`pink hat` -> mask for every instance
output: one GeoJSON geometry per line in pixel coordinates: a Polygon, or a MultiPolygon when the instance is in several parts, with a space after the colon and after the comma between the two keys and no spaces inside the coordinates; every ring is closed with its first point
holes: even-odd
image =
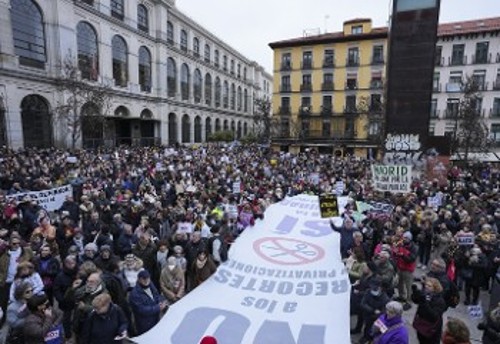
{"type": "Polygon", "coordinates": [[[217,344],[217,341],[215,337],[210,336],[206,336],[201,339],[200,344],[217,344]]]}

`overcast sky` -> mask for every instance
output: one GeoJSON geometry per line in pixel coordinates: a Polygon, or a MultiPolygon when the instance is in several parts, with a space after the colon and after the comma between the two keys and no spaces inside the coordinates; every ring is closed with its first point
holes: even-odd
{"type": "MultiPolygon", "coordinates": [[[[390,0],[176,0],[177,7],[184,13],[247,57],[265,67],[267,72],[272,73],[272,52],[267,43],[303,36],[304,30],[318,30],[332,32],[342,30],[342,23],[346,20],[362,17],[372,18],[374,26],[386,26],[389,14],[390,0]]],[[[442,0],[440,22],[446,22],[500,16],[500,0],[442,0]]]]}

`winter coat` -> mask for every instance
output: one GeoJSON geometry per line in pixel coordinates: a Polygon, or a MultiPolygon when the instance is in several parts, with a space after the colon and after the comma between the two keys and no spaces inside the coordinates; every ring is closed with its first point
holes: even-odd
{"type": "Polygon", "coordinates": [[[377,264],[377,266],[376,275],[380,278],[382,285],[383,289],[387,291],[391,290],[395,287],[394,284],[394,278],[396,274],[395,268],[394,267],[390,261],[387,261],[383,264],[377,264]]]}
{"type": "Polygon", "coordinates": [[[143,261],[144,268],[149,271],[152,276],[155,276],[156,270],[156,248],[154,244],[150,242],[148,242],[147,246],[143,247],[139,244],[136,245],[132,251],[132,253],[143,261]]]}
{"type": "Polygon", "coordinates": [[[192,286],[191,284],[192,290],[198,286],[206,280],[215,272],[217,268],[215,264],[211,258],[207,256],[206,262],[202,268],[198,268],[196,259],[192,264],[191,272],[192,280],[192,286]]]}
{"type": "Polygon", "coordinates": [[[399,271],[404,271],[414,273],[416,266],[416,260],[418,251],[416,246],[411,242],[407,244],[399,246],[393,248],[393,256],[395,260],[396,265],[399,271]]]}
{"type": "Polygon", "coordinates": [[[160,316],[160,304],[164,299],[153,284],[151,282],[149,286],[153,296],[153,299],[147,294],[142,286],[138,283],[131,291],[129,297],[129,303],[135,318],[136,330],[138,335],[144,333],[153,327],[158,323],[160,316]]]}
{"type": "MultiPolygon", "coordinates": [[[[10,250],[7,248],[0,256],[0,288],[5,288],[6,281],[10,260],[10,250]]],[[[33,259],[33,253],[30,247],[21,247],[21,254],[17,262],[18,263],[30,261],[33,259]]]]}
{"type": "Polygon", "coordinates": [[[378,331],[375,331],[375,336],[373,344],[409,344],[409,334],[408,330],[404,324],[404,320],[399,315],[389,319],[385,313],[378,318],[377,323],[379,321],[389,329],[383,334],[378,331]]]}
{"type": "Polygon", "coordinates": [[[500,318],[496,317],[489,311],[486,318],[482,323],[478,325],[478,329],[484,331],[482,338],[482,344],[496,344],[500,343],[500,318]]]}
{"type": "Polygon", "coordinates": [[[63,266],[63,270],[59,272],[54,281],[54,285],[53,289],[54,293],[54,296],[58,302],[59,308],[64,311],[74,309],[74,303],[69,303],[69,304],[65,301],[64,297],[69,288],[71,288],[72,284],[76,277],[77,269],[70,270],[64,267],[63,266]]]}
{"type": "MultiPolygon", "coordinates": [[[[412,294],[412,301],[416,304],[418,304],[418,306],[416,314],[422,319],[430,323],[434,324],[434,328],[438,331],[435,331],[440,334],[442,332],[443,322],[443,313],[447,310],[447,306],[442,293],[434,293],[429,296],[425,294],[422,290],[414,290],[412,294]]],[[[423,334],[424,336],[427,334],[423,334]]]]}
{"type": "Polygon", "coordinates": [[[349,229],[343,226],[339,228],[340,227],[337,227],[332,224],[332,229],[340,234],[340,248],[341,258],[344,259],[348,257],[349,255],[348,251],[352,248],[354,241],[353,234],[357,229],[354,227],[349,228],[349,229]]]}
{"type": "Polygon", "coordinates": [[[479,287],[483,286],[487,277],[487,272],[488,264],[487,257],[483,254],[477,255],[477,260],[473,260],[469,259],[468,262],[468,268],[472,269],[472,278],[470,281],[471,286],[479,287]]]}
{"type": "Polygon", "coordinates": [[[371,294],[370,290],[367,290],[364,295],[361,301],[361,307],[363,318],[368,323],[375,321],[379,315],[374,312],[378,310],[381,313],[383,313],[385,309],[386,304],[391,300],[384,291],[379,296],[375,296],[371,294]]]}
{"type": "Polygon", "coordinates": [[[6,319],[7,323],[11,329],[21,329],[24,325],[26,318],[29,314],[29,312],[27,308],[23,302],[17,300],[12,302],[8,305],[6,319]]]}
{"type": "Polygon", "coordinates": [[[128,235],[124,232],[122,233],[121,233],[117,240],[117,245],[116,243],[117,250],[117,254],[119,254],[122,258],[126,256],[128,254],[132,252],[132,246],[136,244],[137,242],[137,238],[134,234],[128,235]]]}
{"type": "Polygon", "coordinates": [[[57,309],[52,308],[52,317],[47,317],[37,314],[29,314],[26,319],[23,331],[24,335],[24,344],[41,344],[45,343],[45,337],[47,333],[51,330],[52,326],[61,324],[62,318],[62,312],[57,309]]]}
{"type": "Polygon", "coordinates": [[[171,304],[178,300],[178,298],[184,296],[185,286],[185,278],[184,273],[181,268],[177,266],[172,270],[168,269],[168,265],[162,269],[160,277],[160,284],[161,290],[163,294],[169,302],[171,304]]]}
{"type": "Polygon", "coordinates": [[[128,323],[123,311],[120,307],[112,303],[109,307],[108,311],[104,314],[98,314],[94,311],[91,312],[84,325],[84,329],[82,339],[82,343],[89,344],[114,344],[122,342],[120,341],[114,341],[115,337],[122,334],[128,328],[128,323]]]}
{"type": "Polygon", "coordinates": [[[45,258],[40,257],[35,260],[35,270],[39,273],[44,285],[45,290],[53,288],[54,281],[56,277],[60,270],[60,265],[59,260],[51,256],[45,258]]]}

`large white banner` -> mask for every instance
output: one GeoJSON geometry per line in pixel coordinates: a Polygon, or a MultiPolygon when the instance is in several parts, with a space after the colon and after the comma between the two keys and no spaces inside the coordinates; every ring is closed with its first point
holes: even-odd
{"type": "Polygon", "coordinates": [[[412,165],[372,165],[373,186],[375,190],[384,192],[401,193],[408,193],[411,191],[412,173],[412,165]]]}
{"type": "Polygon", "coordinates": [[[42,207],[47,211],[51,211],[58,210],[62,205],[65,200],[65,196],[72,196],[73,191],[71,185],[66,185],[48,190],[36,191],[32,191],[10,195],[7,196],[7,199],[15,199],[18,203],[23,201],[23,199],[27,196],[36,201],[42,207]]]}
{"type": "Polygon", "coordinates": [[[339,234],[332,231],[328,219],[320,218],[319,201],[317,196],[301,195],[286,199],[270,207],[265,213],[264,220],[258,221],[254,227],[247,228],[234,244],[229,253],[229,260],[220,266],[211,278],[171,307],[158,324],[148,332],[131,340],[143,344],[197,344],[204,335],[213,335],[220,344],[350,344],[350,317],[349,313],[350,285],[339,251],[339,234]]]}

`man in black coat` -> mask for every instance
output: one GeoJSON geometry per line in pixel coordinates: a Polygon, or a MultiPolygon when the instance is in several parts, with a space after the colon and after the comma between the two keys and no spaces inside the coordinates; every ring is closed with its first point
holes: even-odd
{"type": "Polygon", "coordinates": [[[64,330],[65,335],[67,339],[71,338],[71,325],[72,311],[75,305],[72,303],[65,302],[64,297],[66,292],[71,286],[76,278],[77,270],[77,260],[75,256],[70,255],[65,258],[62,271],[59,272],[55,279],[53,288],[54,296],[58,303],[59,307],[63,312],[63,318],[62,323],[64,330]]]}

